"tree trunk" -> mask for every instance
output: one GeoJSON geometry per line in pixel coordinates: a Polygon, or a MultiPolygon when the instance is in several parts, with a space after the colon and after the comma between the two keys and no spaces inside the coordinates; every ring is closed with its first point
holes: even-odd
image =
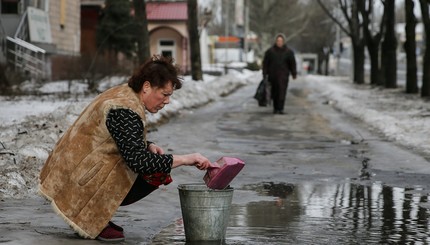
{"type": "Polygon", "coordinates": [[[330,53],[326,52],[323,49],[318,55],[318,65],[317,74],[324,75],[328,76],[329,74],[329,61],[330,53]]]}
{"type": "Polygon", "coordinates": [[[378,85],[381,77],[381,73],[379,59],[379,48],[381,40],[382,26],[378,33],[377,32],[374,36],[371,32],[370,28],[371,24],[369,15],[373,13],[373,4],[374,4],[372,0],[368,0],[368,6],[366,10],[366,2],[361,1],[359,5],[359,9],[362,15],[363,21],[363,29],[364,37],[369,55],[370,59],[370,84],[374,85],[378,85]]]}
{"type": "Polygon", "coordinates": [[[417,64],[416,49],[415,28],[417,21],[414,14],[414,0],[405,0],[405,6],[406,24],[405,29],[406,37],[406,41],[404,45],[407,61],[406,87],[406,93],[418,93],[417,74],[417,64]]]}
{"type": "Polygon", "coordinates": [[[191,68],[192,78],[194,81],[203,80],[202,68],[201,67],[200,44],[198,30],[197,6],[197,0],[188,0],[188,29],[190,41],[191,61],[191,68]]]}
{"type": "Polygon", "coordinates": [[[364,39],[361,31],[362,25],[360,24],[359,11],[359,2],[356,1],[352,1],[351,6],[351,20],[350,25],[351,33],[351,37],[353,48],[353,69],[354,73],[353,78],[354,83],[359,84],[364,84],[364,63],[365,59],[364,46],[364,39]]]}
{"type": "Polygon", "coordinates": [[[323,73],[322,68],[324,63],[325,57],[325,55],[323,51],[320,51],[318,54],[318,58],[317,56],[318,62],[318,68],[316,72],[317,72],[317,74],[323,75],[323,73]]]}
{"type": "Polygon", "coordinates": [[[342,13],[344,17],[348,22],[349,30],[346,29],[336,17],[332,15],[330,10],[322,3],[322,0],[318,0],[318,3],[323,9],[338,25],[351,39],[352,44],[353,56],[353,82],[357,84],[364,84],[364,76],[365,46],[365,40],[362,27],[363,27],[363,23],[360,22],[359,11],[360,7],[362,7],[363,1],[338,1],[339,6],[342,13]],[[350,14],[347,13],[350,11],[350,14]]]}
{"type": "Polygon", "coordinates": [[[424,0],[420,0],[421,9],[422,15],[422,20],[424,24],[425,34],[426,38],[425,39],[425,51],[423,65],[423,74],[422,83],[421,96],[424,97],[430,97],[430,27],[429,6],[428,1],[424,0]]]}
{"type": "Polygon", "coordinates": [[[386,58],[384,52],[383,54],[383,50],[381,50],[380,55],[380,74],[379,79],[377,85],[380,86],[385,86],[386,80],[385,71],[386,73],[386,61],[385,63],[386,58]]]}
{"type": "Polygon", "coordinates": [[[424,97],[430,97],[430,47],[429,49],[430,45],[429,39],[427,39],[426,42],[426,48],[424,56],[423,67],[423,72],[422,85],[421,96],[424,97]]]}
{"type": "Polygon", "coordinates": [[[363,84],[365,83],[364,76],[364,72],[365,52],[364,40],[360,39],[362,40],[354,41],[353,39],[353,68],[354,72],[353,77],[354,83],[359,84],[363,84]]]}
{"type": "Polygon", "coordinates": [[[135,15],[134,17],[136,21],[136,38],[138,46],[137,54],[139,63],[140,65],[144,63],[146,60],[150,58],[150,47],[148,27],[148,23],[146,15],[146,7],[145,0],[133,0],[135,15]]]}
{"type": "Polygon", "coordinates": [[[386,16],[385,23],[385,33],[384,40],[382,44],[382,51],[384,56],[385,68],[385,88],[397,88],[397,41],[395,33],[395,0],[386,0],[385,3],[386,16]]]}
{"type": "Polygon", "coordinates": [[[328,76],[330,72],[329,69],[330,56],[329,53],[325,55],[325,75],[328,76]]]}
{"type": "Polygon", "coordinates": [[[370,75],[370,83],[373,85],[378,85],[378,81],[380,80],[381,73],[380,75],[379,55],[379,40],[377,44],[376,45],[373,41],[369,41],[367,46],[370,59],[370,64],[371,68],[370,75]]]}

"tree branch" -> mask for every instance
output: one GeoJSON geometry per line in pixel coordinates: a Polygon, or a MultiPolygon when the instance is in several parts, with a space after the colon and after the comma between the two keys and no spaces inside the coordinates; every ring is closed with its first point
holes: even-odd
{"type": "Polygon", "coordinates": [[[348,6],[346,0],[339,0],[339,5],[342,12],[346,20],[347,21],[351,31],[351,34],[349,35],[353,35],[353,30],[352,25],[353,27],[352,18],[352,12],[350,17],[348,14],[348,6]]]}
{"type": "Polygon", "coordinates": [[[387,12],[383,11],[383,15],[381,20],[379,30],[380,30],[378,34],[382,36],[382,35],[384,32],[384,25],[386,17],[386,13],[387,12]]]}
{"type": "Polygon", "coordinates": [[[418,2],[420,2],[422,17],[422,21],[424,24],[425,32],[428,33],[430,32],[430,19],[429,12],[428,14],[429,8],[430,0],[424,1],[426,0],[421,0],[418,2]]]}
{"type": "Polygon", "coordinates": [[[320,5],[323,10],[329,17],[331,19],[339,26],[341,30],[347,34],[349,36],[351,36],[351,32],[346,29],[339,20],[334,17],[327,8],[321,1],[322,0],[317,0],[318,4],[320,5]]]}
{"type": "Polygon", "coordinates": [[[308,28],[307,27],[307,26],[309,22],[309,18],[306,18],[306,22],[303,24],[302,24],[301,28],[292,33],[293,34],[288,35],[286,42],[287,42],[295,37],[299,35],[308,28]]]}
{"type": "Polygon", "coordinates": [[[271,12],[275,10],[276,8],[277,6],[278,8],[278,4],[276,4],[273,2],[271,2],[271,4],[268,8],[266,12],[266,15],[271,15],[271,12]]]}

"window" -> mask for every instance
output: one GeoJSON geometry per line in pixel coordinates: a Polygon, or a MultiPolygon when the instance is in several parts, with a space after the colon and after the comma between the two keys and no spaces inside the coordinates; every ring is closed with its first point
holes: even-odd
{"type": "Polygon", "coordinates": [[[172,51],[164,50],[162,52],[161,50],[161,55],[165,57],[173,57],[173,52],[172,51]]]}
{"type": "Polygon", "coordinates": [[[18,6],[19,0],[1,0],[1,13],[4,14],[18,14],[18,6]]]}
{"type": "Polygon", "coordinates": [[[174,40],[164,39],[163,40],[159,40],[158,51],[158,53],[165,57],[171,57],[175,59],[176,59],[176,51],[175,42],[174,40]]]}
{"type": "Polygon", "coordinates": [[[174,41],[172,40],[160,40],[160,46],[174,46],[174,41]]]}

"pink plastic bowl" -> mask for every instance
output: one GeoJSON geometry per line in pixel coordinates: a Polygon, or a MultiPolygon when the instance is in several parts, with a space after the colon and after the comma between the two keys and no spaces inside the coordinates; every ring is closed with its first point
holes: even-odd
{"type": "Polygon", "coordinates": [[[212,165],[207,171],[203,179],[208,187],[212,189],[223,189],[227,187],[230,183],[242,169],[245,165],[244,161],[237,158],[229,157],[222,157],[214,163],[212,165]]]}

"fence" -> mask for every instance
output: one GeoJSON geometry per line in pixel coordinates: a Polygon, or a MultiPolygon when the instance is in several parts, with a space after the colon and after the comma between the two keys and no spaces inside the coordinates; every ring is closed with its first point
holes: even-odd
{"type": "Polygon", "coordinates": [[[13,67],[16,72],[19,72],[33,79],[39,80],[46,79],[48,72],[46,52],[45,50],[32,44],[28,42],[29,38],[28,22],[27,11],[22,15],[20,22],[13,38],[7,36],[5,42],[3,41],[6,45],[4,45],[3,50],[6,55],[7,64],[12,67],[13,67]]]}

